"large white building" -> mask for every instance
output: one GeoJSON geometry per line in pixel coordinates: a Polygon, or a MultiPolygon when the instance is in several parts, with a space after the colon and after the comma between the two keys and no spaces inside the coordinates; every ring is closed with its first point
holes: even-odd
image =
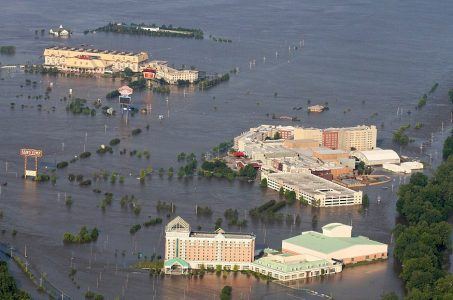
{"type": "Polygon", "coordinates": [[[340,223],[331,223],[322,227],[323,233],[312,231],[301,232],[302,234],[282,241],[282,251],[287,253],[312,255],[321,259],[331,259],[342,262],[344,264],[352,264],[363,261],[370,261],[380,259],[386,259],[388,252],[388,245],[375,241],[363,236],[351,237],[352,226],[345,225],[340,223]]]}
{"type": "Polygon", "coordinates": [[[285,190],[294,191],[298,200],[301,196],[311,205],[319,207],[345,206],[350,205],[357,205],[362,203],[362,192],[352,190],[340,185],[315,175],[308,173],[268,173],[262,172],[262,178],[267,178],[267,186],[272,189],[279,191],[281,187],[285,190]]]}
{"type": "Polygon", "coordinates": [[[224,269],[231,269],[248,270],[251,263],[254,259],[255,239],[255,235],[243,233],[226,233],[222,229],[218,229],[214,232],[210,232],[192,231],[190,225],[180,217],[177,217],[168,223],[165,229],[165,260],[164,265],[166,273],[185,273],[190,269],[211,268],[213,269],[220,265],[224,269]]]}
{"type": "Polygon", "coordinates": [[[252,263],[250,269],[255,272],[274,278],[280,281],[286,281],[302,279],[338,273],[342,271],[342,264],[334,261],[330,259],[326,259],[306,254],[301,254],[283,253],[270,249],[266,249],[266,253],[264,257],[258,259],[252,263]]]}
{"type": "Polygon", "coordinates": [[[389,149],[384,150],[382,149],[373,149],[375,150],[361,151],[353,151],[352,156],[365,163],[365,165],[370,166],[381,165],[390,163],[391,164],[400,164],[400,158],[397,153],[393,150],[389,149]]]}

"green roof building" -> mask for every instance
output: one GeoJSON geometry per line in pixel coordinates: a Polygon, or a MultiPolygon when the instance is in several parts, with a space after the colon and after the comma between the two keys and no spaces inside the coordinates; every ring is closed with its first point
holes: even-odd
{"type": "Polygon", "coordinates": [[[363,236],[351,236],[352,227],[339,223],[332,223],[324,226],[322,233],[311,231],[302,232],[302,234],[282,241],[282,251],[297,254],[307,254],[326,259],[331,259],[343,262],[345,264],[350,264],[366,260],[387,259],[388,245],[375,241],[363,236]]]}

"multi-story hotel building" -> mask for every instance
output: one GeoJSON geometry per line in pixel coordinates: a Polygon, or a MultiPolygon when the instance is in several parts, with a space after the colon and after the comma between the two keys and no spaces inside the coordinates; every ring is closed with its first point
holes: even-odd
{"type": "Polygon", "coordinates": [[[377,132],[377,128],[373,125],[369,126],[363,125],[358,126],[341,128],[328,128],[324,129],[310,128],[305,128],[299,127],[294,129],[294,140],[308,139],[317,141],[321,145],[333,149],[354,150],[371,150],[376,148],[377,132]]]}
{"type": "Polygon", "coordinates": [[[172,68],[168,66],[168,62],[164,61],[152,61],[144,67],[155,71],[155,79],[161,79],[165,80],[168,84],[175,84],[179,81],[187,81],[190,83],[194,83],[198,78],[198,70],[180,70],[172,68]]]}
{"type": "Polygon", "coordinates": [[[178,216],[167,224],[165,231],[165,260],[164,267],[166,273],[187,273],[190,269],[211,268],[215,268],[220,265],[224,269],[228,269],[249,270],[250,263],[254,261],[255,235],[242,233],[226,233],[222,229],[218,229],[214,232],[192,231],[189,224],[178,216]]]}
{"type": "Polygon", "coordinates": [[[52,47],[44,49],[44,57],[45,61],[44,66],[57,68],[61,71],[82,73],[101,74],[107,71],[117,72],[129,68],[134,72],[139,72],[142,66],[148,59],[148,54],[145,52],[141,52],[137,53],[106,50],[90,49],[79,48],[61,47],[52,47]]]}

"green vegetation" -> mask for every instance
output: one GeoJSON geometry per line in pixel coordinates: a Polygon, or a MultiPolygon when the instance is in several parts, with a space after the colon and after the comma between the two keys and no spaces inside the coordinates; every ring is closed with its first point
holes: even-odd
{"type": "Polygon", "coordinates": [[[306,206],[310,203],[307,202],[309,201],[307,200],[302,196],[300,196],[299,200],[301,204],[301,205],[306,206]]]}
{"type": "Polygon", "coordinates": [[[141,224],[137,224],[133,225],[130,229],[130,231],[129,231],[131,235],[133,235],[141,229],[141,224]]]}
{"type": "Polygon", "coordinates": [[[134,136],[135,136],[141,133],[143,131],[139,128],[135,128],[137,129],[133,129],[131,133],[133,137],[134,136]]]}
{"type": "Polygon", "coordinates": [[[286,200],[287,204],[291,205],[295,203],[297,198],[296,193],[293,191],[286,190],[284,193],[284,196],[286,200]]]}
{"type": "Polygon", "coordinates": [[[451,103],[453,103],[453,89],[449,89],[448,93],[448,97],[451,103]]]}
{"type": "Polygon", "coordinates": [[[233,140],[231,140],[229,141],[220,143],[220,144],[214,147],[213,146],[212,152],[218,156],[220,156],[227,153],[232,148],[234,143],[233,140]]]}
{"type": "Polygon", "coordinates": [[[94,116],[96,115],[96,110],[92,109],[87,106],[86,105],[87,99],[76,98],[68,104],[66,108],[66,110],[74,114],[82,114],[94,116]]]}
{"type": "Polygon", "coordinates": [[[230,180],[234,179],[236,176],[236,172],[227,166],[225,161],[220,159],[215,159],[212,161],[204,161],[201,166],[200,175],[207,177],[211,177],[213,176],[217,178],[226,178],[230,180]]]}
{"type": "Polygon", "coordinates": [[[86,152],[81,153],[79,156],[79,158],[83,159],[87,158],[91,156],[91,152],[86,151],[86,152]]]}
{"type": "Polygon", "coordinates": [[[113,201],[113,194],[111,193],[106,192],[104,195],[104,197],[101,201],[100,207],[104,212],[107,207],[107,206],[111,206],[111,205],[113,201]]]}
{"type": "Polygon", "coordinates": [[[178,171],[178,178],[181,178],[187,176],[193,176],[197,168],[198,163],[196,157],[194,153],[192,153],[190,154],[185,156],[186,165],[180,167],[178,171]]]}
{"type": "Polygon", "coordinates": [[[85,294],[85,299],[90,300],[104,300],[104,296],[103,296],[100,294],[98,294],[92,291],[87,291],[85,294]]]}
{"type": "Polygon", "coordinates": [[[135,215],[139,215],[141,211],[141,206],[139,203],[138,199],[133,195],[129,196],[130,195],[124,195],[120,200],[120,202],[121,208],[126,209],[129,207],[135,215]]]}
{"type": "Polygon", "coordinates": [[[205,79],[200,81],[199,84],[199,89],[202,90],[206,90],[219,84],[222,82],[227,81],[229,81],[230,78],[229,73],[225,73],[225,74],[217,76],[217,77],[210,79],[205,79]]]}
{"type": "Polygon", "coordinates": [[[57,163],[56,167],[59,169],[60,169],[64,168],[68,166],[68,162],[67,161],[63,161],[58,163],[57,163]]]}
{"type": "Polygon", "coordinates": [[[63,242],[68,244],[73,243],[88,243],[97,241],[99,235],[99,231],[96,227],[91,230],[91,232],[88,230],[86,226],[83,226],[77,235],[71,234],[73,233],[66,232],[63,237],[63,242]]]}
{"type": "Polygon", "coordinates": [[[111,146],[114,146],[119,144],[120,143],[120,139],[119,138],[115,138],[113,139],[109,142],[110,147],[111,146]]]}
{"type": "Polygon", "coordinates": [[[72,196],[67,196],[65,199],[65,205],[69,208],[71,207],[73,203],[72,196]]]}
{"type": "Polygon", "coordinates": [[[134,266],[135,268],[144,269],[149,269],[150,273],[150,275],[159,275],[164,266],[164,261],[160,259],[159,255],[157,259],[158,260],[154,260],[156,256],[153,254],[150,259],[151,260],[146,260],[137,262],[134,266]]]}
{"type": "Polygon", "coordinates": [[[60,73],[58,69],[54,67],[45,67],[42,65],[26,65],[24,71],[26,73],[43,74],[47,74],[53,76],[54,76],[60,73]]]}
{"type": "Polygon", "coordinates": [[[225,43],[232,43],[232,40],[230,39],[219,37],[211,36],[210,34],[209,38],[215,42],[220,42],[220,43],[224,42],[225,43]]]}
{"type": "Polygon", "coordinates": [[[197,206],[196,209],[196,215],[199,216],[204,216],[208,217],[212,215],[213,212],[212,211],[210,207],[206,206],[207,207],[197,206]]]}
{"type": "Polygon", "coordinates": [[[394,230],[395,240],[395,246],[394,255],[402,265],[402,269],[400,275],[405,283],[408,299],[449,299],[453,297],[453,276],[445,271],[448,260],[448,255],[451,248],[451,226],[447,221],[453,210],[453,191],[451,187],[451,178],[453,178],[453,156],[449,155],[446,159],[437,169],[431,179],[421,173],[412,174],[409,184],[402,185],[398,192],[397,210],[403,223],[397,224],[394,230]]]}
{"type": "Polygon", "coordinates": [[[113,148],[109,146],[105,145],[101,145],[96,151],[96,153],[101,154],[101,155],[107,153],[107,152],[112,153],[113,153],[113,148]]]}
{"type": "Polygon", "coordinates": [[[362,200],[362,205],[364,208],[368,208],[369,206],[369,196],[366,194],[364,194],[362,200]]]}
{"type": "Polygon", "coordinates": [[[16,282],[13,277],[9,272],[7,263],[4,261],[0,261],[0,298],[10,300],[31,300],[31,296],[27,293],[19,289],[16,282]]]}
{"type": "Polygon", "coordinates": [[[161,222],[163,222],[162,218],[156,217],[155,219],[151,218],[147,221],[142,224],[146,227],[153,226],[163,223],[161,222]]]}
{"type": "Polygon", "coordinates": [[[436,82],[431,88],[429,92],[427,93],[429,94],[433,94],[437,89],[439,85],[440,84],[436,82]]]}
{"type": "Polygon", "coordinates": [[[50,176],[46,174],[37,174],[37,175],[34,179],[34,181],[39,182],[46,182],[50,180],[50,176]]]}
{"type": "Polygon", "coordinates": [[[158,26],[155,24],[151,25],[142,23],[141,24],[129,23],[131,24],[115,23],[110,23],[106,25],[93,30],[85,30],[84,33],[86,34],[90,32],[109,32],[123,34],[136,35],[140,35],[156,37],[175,37],[186,38],[203,39],[203,31],[200,29],[189,28],[179,27],[173,27],[173,25],[165,25],[165,24],[158,26]],[[159,29],[153,31],[144,29],[142,28],[154,28],[159,29]]]}
{"type": "Polygon", "coordinates": [[[236,208],[234,211],[233,209],[229,208],[224,212],[224,216],[225,218],[228,222],[228,226],[236,226],[243,227],[247,226],[247,220],[244,219],[240,221],[239,218],[239,214],[236,208]]]}
{"type": "Polygon", "coordinates": [[[445,141],[443,147],[442,156],[443,154],[443,159],[445,160],[450,156],[453,154],[453,136],[449,136],[445,141]]]}
{"type": "Polygon", "coordinates": [[[177,156],[177,160],[180,161],[184,161],[186,157],[186,154],[183,152],[179,153],[177,156]]]}
{"type": "Polygon", "coordinates": [[[16,50],[16,47],[14,46],[0,46],[0,54],[7,55],[14,55],[16,50]]]}
{"type": "Polygon", "coordinates": [[[263,178],[260,183],[260,187],[263,188],[267,188],[268,185],[267,178],[263,178]]]}
{"type": "Polygon", "coordinates": [[[248,179],[253,180],[256,178],[257,172],[257,171],[252,164],[247,164],[246,166],[239,170],[238,174],[240,177],[244,177],[248,179]]]}
{"type": "Polygon", "coordinates": [[[140,90],[146,88],[146,79],[142,78],[139,79],[134,81],[132,81],[127,85],[131,88],[135,90],[140,90]]]}
{"type": "Polygon", "coordinates": [[[230,286],[224,286],[221,291],[220,295],[220,299],[223,300],[228,300],[232,299],[232,287],[230,286]]]}
{"type": "Polygon", "coordinates": [[[414,125],[414,129],[416,129],[416,130],[420,129],[425,125],[421,122],[417,122],[415,126],[414,125]]]}
{"type": "Polygon", "coordinates": [[[279,222],[283,221],[283,214],[277,212],[281,209],[286,206],[286,201],[280,201],[270,200],[262,205],[254,208],[249,211],[249,214],[251,218],[256,220],[260,220],[264,222],[272,222],[276,221],[279,222]]]}
{"type": "Polygon", "coordinates": [[[420,98],[419,98],[417,106],[418,110],[419,109],[426,105],[427,101],[427,95],[425,94],[420,98]]]}
{"type": "Polygon", "coordinates": [[[393,141],[401,145],[406,145],[408,144],[410,140],[408,136],[405,132],[409,127],[410,129],[410,124],[406,125],[401,126],[398,130],[396,130],[393,134],[393,141]]]}
{"type": "Polygon", "coordinates": [[[112,99],[116,98],[120,96],[120,94],[118,90],[114,90],[106,94],[106,98],[108,99],[112,99]]]}

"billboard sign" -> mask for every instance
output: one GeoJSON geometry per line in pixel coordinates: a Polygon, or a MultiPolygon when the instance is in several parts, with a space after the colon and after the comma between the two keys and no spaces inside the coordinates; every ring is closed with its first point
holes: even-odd
{"type": "Polygon", "coordinates": [[[22,148],[24,149],[20,149],[20,154],[21,156],[30,157],[42,157],[43,153],[43,151],[41,150],[32,149],[22,148]]]}

